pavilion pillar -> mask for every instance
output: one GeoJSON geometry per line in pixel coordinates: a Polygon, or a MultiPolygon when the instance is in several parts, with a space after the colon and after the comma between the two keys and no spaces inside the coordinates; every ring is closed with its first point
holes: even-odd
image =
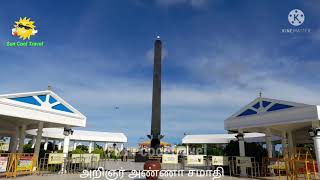
{"type": "Polygon", "coordinates": [[[68,135],[66,136],[64,136],[63,152],[65,158],[68,157],[69,147],[70,140],[70,136],[68,135]]]}
{"type": "Polygon", "coordinates": [[[38,127],[36,138],[36,142],[34,150],[34,154],[38,157],[39,156],[41,141],[43,130],[43,122],[39,122],[38,127]]]}
{"type": "Polygon", "coordinates": [[[288,131],[288,147],[290,155],[293,155],[295,153],[295,149],[292,133],[292,131],[288,131]]]}
{"type": "Polygon", "coordinates": [[[56,140],[54,140],[52,141],[53,151],[57,150],[56,149],[55,147],[56,145],[56,140]]]}
{"type": "MultiPolygon", "coordinates": [[[[274,152],[275,146],[273,146],[272,137],[271,132],[269,128],[267,128],[266,131],[266,146],[268,154],[268,158],[272,158],[273,157],[273,153],[276,153],[274,152]]],[[[273,168],[270,168],[269,171],[271,176],[274,176],[274,172],[273,168]]]]}
{"type": "Polygon", "coordinates": [[[76,150],[77,144],[76,140],[75,142],[74,140],[73,146],[73,150],[76,150]]]}
{"type": "Polygon", "coordinates": [[[89,144],[88,150],[90,154],[92,151],[93,142],[91,141],[89,144]]]}
{"type": "Polygon", "coordinates": [[[288,145],[287,142],[288,144],[287,136],[287,132],[286,131],[282,131],[282,153],[284,158],[288,158],[288,145]]]}
{"type": "Polygon", "coordinates": [[[186,154],[188,157],[189,153],[189,144],[187,144],[186,151],[187,151],[186,154]]]}
{"type": "MultiPolygon", "coordinates": [[[[241,157],[245,157],[245,144],[243,130],[241,129],[238,130],[239,134],[237,135],[241,135],[243,136],[238,138],[239,146],[239,153],[241,157]]],[[[240,169],[241,171],[240,176],[247,176],[246,169],[246,167],[245,166],[241,166],[240,169]]]]}
{"type": "Polygon", "coordinates": [[[121,152],[124,148],[124,146],[123,142],[120,146],[120,150],[121,152]]]}
{"type": "MultiPolygon", "coordinates": [[[[39,161],[38,160],[40,149],[42,135],[43,131],[43,127],[44,123],[43,122],[39,122],[38,125],[37,133],[36,138],[36,143],[34,149],[35,162],[39,161]]],[[[34,171],[37,166],[37,163],[34,163],[33,167],[34,171]]]]}
{"type": "Polygon", "coordinates": [[[106,151],[108,147],[108,143],[106,142],[104,145],[104,151],[106,151]]]}
{"type": "Polygon", "coordinates": [[[270,132],[270,130],[271,129],[267,128],[266,134],[265,138],[266,136],[266,145],[268,154],[268,158],[272,158],[273,156],[273,147],[272,140],[272,136],[270,132]]]}
{"type": "Polygon", "coordinates": [[[10,139],[9,150],[11,153],[16,153],[18,142],[18,128],[16,128],[15,131],[16,132],[12,135],[10,139]]]}
{"type": "MultiPolygon", "coordinates": [[[[63,151],[64,160],[68,157],[69,148],[70,138],[71,129],[66,129],[65,127],[64,132],[64,136],[63,151]]],[[[66,166],[65,162],[63,162],[61,166],[61,173],[65,173],[66,169],[65,171],[66,168],[65,166],[66,166]]]]}
{"type": "MultiPolygon", "coordinates": [[[[314,138],[313,136],[314,145],[314,149],[317,161],[317,164],[320,164],[320,136],[315,136],[314,138]]],[[[318,174],[320,174],[320,166],[318,166],[318,174]]]]}
{"type": "Polygon", "coordinates": [[[26,125],[24,123],[23,125],[19,127],[19,142],[18,153],[23,153],[23,149],[25,138],[26,125]]]}
{"type": "Polygon", "coordinates": [[[320,175],[320,165],[319,167],[320,161],[320,134],[318,134],[319,129],[320,127],[318,119],[317,121],[313,121],[312,124],[312,128],[316,129],[315,130],[314,135],[314,137],[312,137],[314,144],[314,151],[316,156],[318,167],[318,175],[320,175]]]}
{"type": "Polygon", "coordinates": [[[60,142],[59,140],[58,146],[58,150],[61,150],[62,144],[61,140],[60,142]]]}
{"type": "Polygon", "coordinates": [[[48,145],[48,138],[45,138],[44,149],[46,152],[48,145]]]}

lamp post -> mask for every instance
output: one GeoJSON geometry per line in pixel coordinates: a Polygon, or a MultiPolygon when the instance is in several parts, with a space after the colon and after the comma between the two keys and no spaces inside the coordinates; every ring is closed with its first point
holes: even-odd
{"type": "Polygon", "coordinates": [[[70,136],[68,135],[72,135],[74,131],[70,128],[64,128],[63,134],[64,136],[64,140],[63,149],[64,157],[67,157],[69,149],[70,136]]]}
{"type": "MultiPolygon", "coordinates": [[[[245,147],[244,138],[244,134],[241,132],[240,132],[234,137],[236,137],[239,143],[239,153],[241,157],[245,157],[245,147]]],[[[240,176],[247,176],[246,169],[246,167],[242,166],[240,168],[241,172],[240,176]]]]}
{"type": "Polygon", "coordinates": [[[244,134],[243,133],[239,133],[234,137],[236,137],[238,141],[244,141],[244,134]]]}
{"type": "Polygon", "coordinates": [[[68,136],[73,134],[73,132],[75,131],[70,128],[64,128],[64,131],[63,132],[64,136],[68,136]]]}
{"type": "MultiPolygon", "coordinates": [[[[70,128],[64,128],[63,134],[64,136],[63,150],[63,154],[64,158],[67,158],[68,156],[69,147],[70,137],[69,135],[72,135],[74,131],[70,128]]],[[[64,161],[61,166],[61,173],[65,173],[65,169],[66,169],[64,161]]]]}

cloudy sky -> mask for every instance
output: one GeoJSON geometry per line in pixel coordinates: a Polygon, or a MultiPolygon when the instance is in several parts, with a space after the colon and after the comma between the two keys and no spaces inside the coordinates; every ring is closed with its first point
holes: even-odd
{"type": "Polygon", "coordinates": [[[129,137],[129,144],[134,145],[145,138],[150,131],[152,84],[152,48],[156,36],[160,35],[163,42],[165,56],[163,62],[163,78],[162,115],[163,133],[169,142],[178,143],[184,134],[224,133],[223,120],[257,97],[261,88],[265,97],[315,104],[320,104],[319,86],[320,76],[320,22],[320,1],[314,0],[303,1],[253,0],[234,1],[214,0],[132,0],[86,1],[82,0],[66,1],[16,1],[1,2],[0,11],[0,59],[1,63],[0,80],[0,93],[11,93],[43,90],[50,84],[55,92],[87,116],[87,130],[123,132],[129,137]],[[30,41],[44,41],[46,47],[5,47],[6,41],[17,42],[18,38],[10,36],[14,23],[21,17],[30,17],[35,23],[39,32],[30,41]],[[305,15],[305,21],[301,26],[295,27],[288,22],[288,13],[295,8],[301,9],[305,15]],[[281,33],[283,28],[306,28],[312,31],[304,33],[281,33]]]}

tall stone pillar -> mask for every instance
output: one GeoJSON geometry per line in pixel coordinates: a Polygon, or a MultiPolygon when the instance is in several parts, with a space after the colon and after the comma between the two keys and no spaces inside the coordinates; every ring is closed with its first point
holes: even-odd
{"type": "Polygon", "coordinates": [[[154,55],[154,65],[153,82],[152,107],[151,128],[151,148],[155,149],[156,150],[160,147],[161,131],[161,58],[162,44],[159,36],[158,36],[155,42],[154,55]]]}
{"type": "Polygon", "coordinates": [[[295,147],[292,134],[292,131],[288,131],[288,148],[290,155],[293,155],[295,152],[295,147]]]}
{"type": "Polygon", "coordinates": [[[25,134],[26,130],[26,126],[24,123],[23,125],[19,127],[19,144],[18,151],[19,153],[23,153],[24,142],[25,140],[26,132],[25,134]]]}
{"type": "Polygon", "coordinates": [[[38,157],[39,156],[41,141],[43,130],[43,124],[44,126],[43,122],[39,122],[38,125],[37,133],[36,138],[36,142],[34,150],[34,154],[38,157]]]}
{"type": "MultiPolygon", "coordinates": [[[[38,162],[39,155],[40,149],[41,141],[43,130],[44,123],[43,122],[39,122],[38,125],[37,133],[36,138],[36,142],[34,148],[34,157],[35,155],[34,160],[35,158],[34,162],[38,162]]],[[[36,170],[36,168],[38,164],[36,163],[34,163],[33,166],[33,170],[36,170]]]]}
{"type": "Polygon", "coordinates": [[[287,132],[286,131],[282,131],[282,152],[284,157],[287,158],[288,158],[288,147],[287,132]]]}
{"type": "Polygon", "coordinates": [[[272,158],[273,156],[273,147],[272,140],[272,136],[270,132],[270,129],[267,129],[266,134],[266,145],[268,154],[268,158],[272,158]]]}
{"type": "Polygon", "coordinates": [[[9,150],[11,153],[16,153],[18,142],[18,133],[19,135],[18,131],[19,131],[17,127],[15,130],[15,133],[12,135],[10,139],[9,150]]]}

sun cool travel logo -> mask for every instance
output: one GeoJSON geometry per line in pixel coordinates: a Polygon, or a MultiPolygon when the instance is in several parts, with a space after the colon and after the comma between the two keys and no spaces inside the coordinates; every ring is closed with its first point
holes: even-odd
{"type": "Polygon", "coordinates": [[[44,42],[42,41],[39,42],[29,41],[32,36],[35,36],[38,32],[38,30],[36,28],[35,21],[33,21],[29,18],[25,17],[23,19],[21,16],[17,22],[16,20],[11,31],[12,36],[16,37],[24,41],[20,41],[14,42],[7,41],[6,44],[7,47],[40,47],[44,46],[44,42]]]}
{"type": "Polygon", "coordinates": [[[36,27],[34,23],[34,21],[30,21],[30,18],[27,19],[25,16],[23,19],[21,17],[19,21],[15,22],[14,28],[12,30],[12,34],[13,36],[17,36],[23,40],[30,39],[31,36],[35,35],[38,31],[35,29],[36,27]]]}

